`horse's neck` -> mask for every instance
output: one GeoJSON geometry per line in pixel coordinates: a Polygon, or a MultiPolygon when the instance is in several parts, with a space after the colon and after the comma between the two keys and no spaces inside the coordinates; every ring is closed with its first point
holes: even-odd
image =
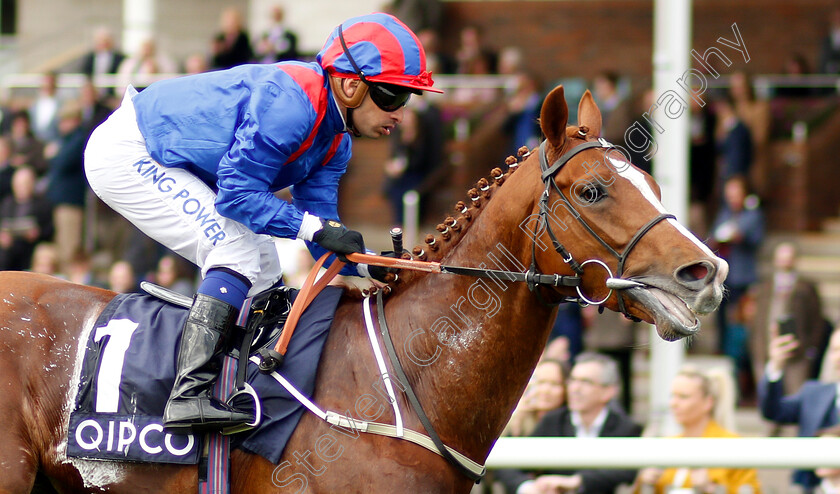
{"type": "MultiPolygon", "coordinates": [[[[402,322],[402,331],[413,331],[415,336],[405,347],[412,364],[406,369],[414,382],[420,397],[442,437],[476,458],[487,453],[509,418],[510,413],[527,382],[546,341],[552,310],[540,302],[528,289],[526,284],[458,276],[428,276],[398,297],[408,302],[407,315],[396,315],[402,322]]],[[[517,225],[530,214],[533,204],[522,204],[525,192],[507,184],[498,191],[452,251],[444,260],[445,264],[517,271],[524,271],[530,263],[531,240],[517,225]]]]}

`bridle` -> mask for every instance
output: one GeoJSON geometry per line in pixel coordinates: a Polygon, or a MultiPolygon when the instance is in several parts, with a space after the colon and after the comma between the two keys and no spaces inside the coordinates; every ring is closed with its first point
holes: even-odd
{"type": "MultiPolygon", "coordinates": [[[[674,215],[666,213],[660,214],[649,221],[636,232],[623,252],[619,253],[602,238],[581,216],[572,202],[565,195],[554,180],[555,176],[566,163],[582,151],[597,148],[607,149],[604,153],[605,159],[608,151],[617,148],[602,137],[575,147],[563,154],[549,166],[546,153],[547,141],[543,141],[539,148],[539,157],[541,172],[541,179],[545,185],[545,189],[539,200],[539,221],[535,227],[532,246],[532,259],[529,272],[538,276],[536,264],[536,249],[538,232],[544,227],[556,252],[561,255],[563,260],[574,272],[579,279],[583,274],[583,267],[587,264],[597,264],[604,268],[608,275],[606,285],[610,292],[600,301],[591,300],[582,293],[579,282],[576,286],[577,297],[565,297],[559,302],[575,302],[585,305],[601,305],[612,296],[614,290],[621,290],[644,285],[637,282],[621,278],[625,263],[631,252],[644,235],[660,222],[667,219],[675,219],[674,215]],[[618,260],[617,271],[614,278],[608,265],[599,259],[589,259],[579,263],[557,238],[548,220],[549,208],[548,201],[553,187],[572,214],[584,228],[618,260]]],[[[617,294],[618,310],[627,317],[634,320],[639,320],[627,312],[623,296],[617,294]]],[[[529,288],[542,299],[538,287],[542,284],[528,281],[529,288]]]]}

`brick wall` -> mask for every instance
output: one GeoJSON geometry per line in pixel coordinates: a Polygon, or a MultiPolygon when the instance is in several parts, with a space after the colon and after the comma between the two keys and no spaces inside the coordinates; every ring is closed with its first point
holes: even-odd
{"type": "MultiPolygon", "coordinates": [[[[487,45],[498,50],[506,46],[516,46],[524,49],[525,66],[547,82],[562,77],[592,77],[601,70],[612,69],[646,83],[650,80],[651,70],[653,1],[647,0],[605,0],[576,2],[567,1],[453,2],[445,2],[445,21],[442,36],[443,46],[450,51],[456,45],[459,29],[473,23],[481,28],[487,45]]],[[[828,27],[828,14],[836,2],[831,0],[694,0],[694,17],[693,48],[702,51],[715,44],[718,37],[733,39],[731,25],[736,22],[751,56],[749,65],[740,60],[740,67],[751,73],[780,73],[784,60],[792,51],[802,52],[812,65],[816,64],[820,45],[828,27]]]]}

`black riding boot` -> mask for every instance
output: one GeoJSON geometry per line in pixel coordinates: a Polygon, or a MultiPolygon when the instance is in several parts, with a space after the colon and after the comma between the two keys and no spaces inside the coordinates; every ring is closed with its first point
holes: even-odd
{"type": "Polygon", "coordinates": [[[227,303],[207,295],[197,293],[182,333],[177,364],[177,375],[174,386],[164,412],[164,427],[171,432],[184,433],[209,429],[218,429],[249,422],[253,419],[252,414],[235,409],[213,397],[212,388],[220,372],[226,340],[235,323],[238,313],[238,309],[227,303]]]}

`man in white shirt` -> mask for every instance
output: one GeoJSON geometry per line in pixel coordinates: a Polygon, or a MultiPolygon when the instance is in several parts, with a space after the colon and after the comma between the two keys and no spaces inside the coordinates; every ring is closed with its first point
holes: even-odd
{"type": "MultiPolygon", "coordinates": [[[[608,437],[639,437],[643,428],[631,420],[615,402],[620,393],[620,377],[616,362],[607,356],[586,351],[578,356],[567,381],[568,405],[549,412],[543,418],[532,433],[533,437],[576,437],[585,438],[608,437]]],[[[612,493],[622,483],[632,484],[636,470],[609,470],[588,469],[574,471],[524,472],[517,470],[498,470],[495,477],[502,482],[509,493],[524,494],[539,494],[571,491],[585,494],[612,493]]]]}

